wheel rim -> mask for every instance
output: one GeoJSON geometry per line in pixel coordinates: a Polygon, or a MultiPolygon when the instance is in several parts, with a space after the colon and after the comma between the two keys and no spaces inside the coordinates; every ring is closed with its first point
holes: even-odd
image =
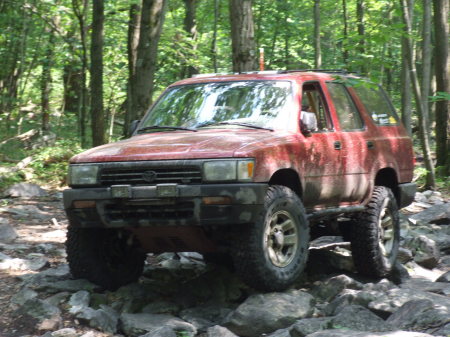
{"type": "Polygon", "coordinates": [[[298,231],[293,217],[289,212],[281,210],[274,213],[266,223],[264,239],[264,248],[271,263],[278,267],[285,267],[291,263],[295,256],[298,246],[298,231]]]}
{"type": "Polygon", "coordinates": [[[393,215],[391,211],[388,206],[389,202],[389,198],[386,198],[383,202],[378,222],[378,240],[380,249],[382,253],[385,257],[389,257],[392,251],[394,244],[395,240],[394,229],[394,220],[393,215]]]}

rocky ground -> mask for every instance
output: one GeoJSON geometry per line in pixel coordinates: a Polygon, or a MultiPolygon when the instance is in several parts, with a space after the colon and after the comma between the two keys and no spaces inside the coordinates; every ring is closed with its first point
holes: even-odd
{"type": "Polygon", "coordinates": [[[62,337],[144,336],[149,337],[230,337],[236,336],[299,337],[362,337],[450,336],[450,202],[432,191],[417,194],[415,203],[403,211],[402,221],[400,265],[392,279],[375,280],[365,279],[354,273],[349,247],[340,237],[323,237],[313,242],[307,271],[295,288],[282,293],[259,293],[245,286],[229,270],[216,266],[206,266],[200,254],[190,253],[150,256],[143,276],[138,283],[125,286],[114,292],[102,291],[89,281],[72,279],[65,259],[64,242],[67,222],[62,209],[60,192],[46,193],[35,186],[32,192],[29,186],[19,186],[9,194],[29,196],[0,199],[0,337],[29,336],[62,337]]]}

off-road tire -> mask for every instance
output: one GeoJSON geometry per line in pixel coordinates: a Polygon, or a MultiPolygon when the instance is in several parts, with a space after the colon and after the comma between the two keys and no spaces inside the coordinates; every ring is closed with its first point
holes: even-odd
{"type": "Polygon", "coordinates": [[[398,252],[400,235],[399,212],[396,200],[392,192],[389,188],[382,186],[375,186],[371,199],[367,206],[365,211],[359,214],[355,219],[351,233],[351,246],[354,264],[357,271],[361,274],[371,277],[380,278],[388,276],[393,270],[398,252]],[[384,229],[380,229],[383,225],[384,229]]]}
{"type": "Polygon", "coordinates": [[[260,213],[259,218],[255,223],[242,227],[235,233],[234,243],[232,254],[237,274],[249,285],[254,288],[265,291],[281,291],[292,285],[299,277],[306,265],[309,242],[309,227],[304,207],[299,197],[290,189],[284,186],[276,185],[269,187],[265,199],[264,210],[260,213]],[[275,240],[275,234],[271,236],[272,230],[279,231],[277,222],[288,224],[285,228],[291,228],[281,235],[287,234],[281,239],[275,240]],[[278,244],[288,238],[291,240],[296,239],[295,250],[288,245],[278,244]],[[283,256],[283,248],[287,252],[286,256],[287,260],[282,263],[278,261],[273,262],[278,255],[283,256]],[[276,254],[274,246],[280,254],[276,254]]]}
{"type": "Polygon", "coordinates": [[[137,280],[142,275],[146,255],[140,248],[133,236],[129,232],[119,229],[87,228],[68,227],[66,246],[67,258],[73,278],[84,278],[108,290],[115,290],[121,286],[128,284],[137,280]]]}

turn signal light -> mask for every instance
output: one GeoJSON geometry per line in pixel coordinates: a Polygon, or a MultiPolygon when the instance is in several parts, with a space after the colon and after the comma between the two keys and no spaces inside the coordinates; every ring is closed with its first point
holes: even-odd
{"type": "Polygon", "coordinates": [[[208,205],[227,205],[232,203],[232,201],[230,197],[225,196],[221,196],[219,197],[204,197],[202,198],[203,202],[203,204],[208,205]]]}

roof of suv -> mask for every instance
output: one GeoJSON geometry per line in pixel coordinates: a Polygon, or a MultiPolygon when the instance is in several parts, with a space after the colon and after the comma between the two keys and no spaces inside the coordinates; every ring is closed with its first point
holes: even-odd
{"type": "Polygon", "coordinates": [[[203,74],[195,75],[191,78],[181,80],[174,83],[170,86],[175,86],[189,84],[225,81],[265,80],[296,80],[300,79],[307,80],[319,79],[328,80],[333,80],[337,76],[341,76],[357,78],[359,77],[345,71],[331,70],[289,70],[285,71],[281,70],[282,71],[259,71],[243,73],[217,74],[203,74]]]}

